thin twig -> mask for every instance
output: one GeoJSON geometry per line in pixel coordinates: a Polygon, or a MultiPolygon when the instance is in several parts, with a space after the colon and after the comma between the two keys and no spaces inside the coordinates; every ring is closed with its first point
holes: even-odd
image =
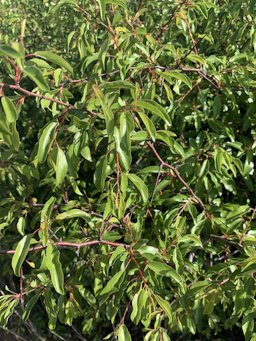
{"type": "Polygon", "coordinates": [[[8,329],[4,329],[0,324],[0,327],[3,331],[12,335],[18,340],[24,341],[28,341],[28,339],[26,339],[12,331],[8,329]]]}
{"type": "Polygon", "coordinates": [[[40,99],[44,99],[49,101],[52,102],[62,105],[71,109],[75,109],[76,108],[72,105],[66,102],[61,101],[57,99],[52,98],[36,93],[29,91],[22,87],[18,85],[8,84],[4,83],[0,83],[0,87],[7,87],[7,88],[19,91],[31,97],[36,97],[40,99]]]}
{"type": "Polygon", "coordinates": [[[161,165],[166,167],[172,170],[177,178],[186,188],[191,194],[193,197],[199,204],[205,212],[207,212],[206,208],[204,204],[200,198],[199,198],[188,184],[182,177],[176,167],[173,166],[164,161],[160,156],[151,142],[147,142],[147,144],[149,147],[153,152],[161,164],[161,165]]]}
{"type": "MultiPolygon", "coordinates": [[[[106,241],[104,240],[90,240],[92,241],[80,242],[82,243],[68,242],[56,242],[52,244],[56,246],[56,247],[63,248],[70,248],[68,247],[75,248],[79,248],[88,246],[99,245],[107,245],[115,247],[117,247],[121,246],[125,248],[130,248],[130,245],[122,243],[106,241]]],[[[35,246],[30,248],[28,251],[28,252],[32,252],[45,249],[45,246],[41,245],[37,246],[35,246]]],[[[0,250],[0,254],[14,254],[15,252],[15,250],[0,250]]]]}

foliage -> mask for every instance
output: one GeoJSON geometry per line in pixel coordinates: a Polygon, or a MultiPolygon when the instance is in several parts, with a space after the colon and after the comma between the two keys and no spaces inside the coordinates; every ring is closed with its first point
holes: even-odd
{"type": "Polygon", "coordinates": [[[256,178],[254,169],[256,148],[255,84],[256,20],[252,15],[256,9],[255,0],[160,1],[88,0],[34,1],[2,1],[2,10],[10,14],[1,18],[0,71],[1,106],[0,111],[0,177],[1,187],[0,228],[1,240],[0,259],[1,271],[0,324],[24,335],[24,327],[14,320],[20,317],[33,335],[41,339],[40,333],[68,339],[75,331],[77,339],[100,340],[136,340],[207,339],[211,340],[236,339],[255,340],[255,207],[256,178]]]}

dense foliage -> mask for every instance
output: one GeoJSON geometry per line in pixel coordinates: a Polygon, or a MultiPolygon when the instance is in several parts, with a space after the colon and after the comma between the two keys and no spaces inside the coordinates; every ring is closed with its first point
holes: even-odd
{"type": "Polygon", "coordinates": [[[110,340],[256,340],[254,321],[256,313],[255,289],[256,231],[255,205],[256,177],[255,173],[256,137],[255,93],[256,75],[255,55],[256,49],[256,4],[254,0],[172,0],[128,1],[122,0],[94,0],[28,1],[0,0],[0,44],[0,235],[1,239],[0,258],[0,324],[15,334],[35,339],[110,340]]]}

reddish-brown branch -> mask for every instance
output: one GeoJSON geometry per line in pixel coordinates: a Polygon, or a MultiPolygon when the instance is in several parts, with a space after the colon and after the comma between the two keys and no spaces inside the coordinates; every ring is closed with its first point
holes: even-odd
{"type": "Polygon", "coordinates": [[[151,142],[147,142],[147,144],[161,164],[161,165],[166,167],[172,170],[174,173],[176,177],[185,187],[191,194],[192,196],[198,203],[202,208],[203,210],[207,212],[206,208],[204,204],[200,198],[196,195],[192,189],[188,184],[182,177],[176,167],[173,166],[164,161],[160,156],[156,150],[154,146],[151,142]]]}
{"type": "MultiPolygon", "coordinates": [[[[126,244],[123,243],[113,242],[102,240],[90,240],[92,241],[80,242],[82,243],[68,242],[64,242],[66,241],[60,242],[56,242],[52,244],[56,246],[56,247],[63,248],[70,248],[68,247],[74,248],[78,248],[78,249],[82,247],[97,245],[108,245],[113,247],[117,247],[121,246],[125,248],[129,248],[130,246],[126,244]]],[[[45,249],[45,247],[41,245],[37,246],[35,246],[30,248],[28,251],[28,252],[32,252],[45,249]]],[[[14,254],[15,252],[15,250],[0,250],[0,254],[14,254]]]]}
{"type": "Polygon", "coordinates": [[[36,97],[40,99],[44,99],[50,101],[50,102],[54,102],[60,105],[73,109],[75,108],[74,106],[66,102],[61,101],[57,99],[51,98],[40,94],[34,93],[23,88],[18,85],[8,84],[4,83],[0,83],[0,87],[6,87],[10,89],[16,90],[23,93],[28,96],[32,97],[36,97]]]}

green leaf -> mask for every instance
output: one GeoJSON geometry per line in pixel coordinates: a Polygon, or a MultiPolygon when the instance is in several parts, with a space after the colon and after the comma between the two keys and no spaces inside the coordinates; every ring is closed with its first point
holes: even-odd
{"type": "Polygon", "coordinates": [[[56,300],[53,295],[50,289],[49,289],[45,291],[44,296],[44,303],[47,314],[49,319],[48,324],[49,329],[51,330],[55,329],[57,320],[58,312],[58,308],[56,302],[56,300]]]}
{"type": "Polygon", "coordinates": [[[61,185],[64,180],[68,170],[68,165],[65,153],[63,151],[59,146],[57,152],[56,171],[56,185],[57,187],[61,185]]]}
{"type": "Polygon", "coordinates": [[[19,150],[20,142],[20,137],[16,127],[16,123],[10,123],[10,130],[12,135],[11,136],[11,140],[13,149],[17,151],[19,150]]]}
{"type": "Polygon", "coordinates": [[[164,299],[160,296],[158,295],[154,295],[155,298],[160,307],[163,309],[169,319],[170,323],[172,320],[171,307],[169,303],[164,299]]]}
{"type": "Polygon", "coordinates": [[[55,218],[56,220],[60,220],[76,218],[81,218],[86,219],[84,220],[90,219],[90,215],[84,211],[83,211],[79,209],[74,209],[58,214],[55,218]]]}
{"type": "Polygon", "coordinates": [[[14,299],[13,300],[13,295],[3,295],[5,296],[0,297],[4,299],[3,302],[0,303],[0,323],[4,328],[7,324],[9,319],[14,312],[15,307],[19,304],[20,300],[19,301],[19,297],[17,297],[14,299]]]}
{"type": "Polygon", "coordinates": [[[97,162],[96,165],[94,176],[94,183],[96,187],[102,191],[104,189],[107,176],[107,156],[103,155],[105,156],[100,157],[97,162]]]}
{"type": "Polygon", "coordinates": [[[142,179],[136,175],[134,174],[127,174],[128,178],[137,188],[140,192],[144,203],[148,202],[148,189],[146,185],[142,179]]]}
{"type": "Polygon", "coordinates": [[[26,66],[24,70],[25,74],[33,81],[34,81],[39,88],[40,89],[44,92],[45,92],[49,91],[49,87],[46,81],[41,72],[37,67],[33,66],[26,66]]]}
{"type": "Polygon", "coordinates": [[[191,53],[188,55],[187,55],[186,59],[187,59],[193,62],[203,64],[205,63],[205,60],[201,57],[198,55],[191,53]]]}
{"type": "Polygon", "coordinates": [[[120,327],[119,325],[118,332],[118,341],[132,341],[131,335],[130,334],[127,328],[123,323],[120,327]]]}
{"type": "Polygon", "coordinates": [[[56,292],[62,295],[64,295],[64,276],[62,268],[62,266],[59,259],[60,255],[59,251],[58,250],[55,245],[51,244],[50,243],[47,247],[46,252],[46,266],[50,272],[51,278],[52,283],[56,292]]]}
{"type": "Polygon", "coordinates": [[[167,265],[163,263],[155,261],[151,262],[149,262],[147,266],[149,268],[157,274],[160,275],[164,276],[169,277],[176,281],[178,284],[183,285],[183,281],[182,278],[174,269],[167,265]]]}
{"type": "Polygon", "coordinates": [[[115,90],[124,89],[135,90],[136,87],[130,82],[126,80],[124,81],[119,80],[119,81],[106,82],[99,87],[105,90],[115,90]]]}
{"type": "Polygon", "coordinates": [[[137,100],[136,105],[137,107],[142,108],[149,110],[153,114],[159,117],[169,126],[171,125],[171,120],[169,116],[165,110],[161,105],[156,102],[152,100],[148,100],[144,99],[142,100],[137,100]]]}
{"type": "Polygon", "coordinates": [[[137,326],[139,322],[144,319],[148,308],[147,305],[148,293],[146,289],[140,289],[134,296],[133,300],[132,301],[132,307],[133,309],[131,315],[131,319],[137,326]]]}
{"type": "Polygon", "coordinates": [[[140,319],[140,314],[138,313],[142,312],[138,309],[138,300],[140,293],[140,291],[138,291],[134,296],[132,300],[132,312],[130,316],[131,320],[137,325],[138,324],[140,319]]]}
{"type": "Polygon", "coordinates": [[[0,44],[0,56],[10,57],[15,59],[16,58],[20,58],[24,56],[19,52],[11,47],[7,45],[0,44]]]}
{"type": "Polygon", "coordinates": [[[155,127],[153,123],[148,117],[147,115],[141,112],[138,112],[138,116],[139,115],[147,130],[152,140],[155,141],[156,135],[156,131],[155,127]]]}
{"type": "Polygon", "coordinates": [[[118,285],[116,284],[120,284],[120,280],[124,273],[124,272],[125,271],[121,270],[115,274],[114,275],[107,283],[106,285],[100,293],[100,296],[107,295],[108,295],[117,290],[116,286],[118,285]]]}
{"type": "Polygon", "coordinates": [[[158,71],[157,69],[156,73],[160,75],[166,80],[171,83],[172,83],[172,78],[179,80],[185,84],[191,89],[192,89],[192,84],[189,78],[183,74],[178,71],[164,71],[166,72],[158,71]]]}
{"type": "Polygon", "coordinates": [[[251,340],[250,339],[253,335],[254,330],[254,326],[255,322],[254,323],[255,317],[253,313],[245,313],[242,320],[242,329],[245,337],[245,341],[251,340]]]}
{"type": "Polygon", "coordinates": [[[15,107],[13,103],[8,97],[4,96],[1,98],[1,102],[6,116],[8,122],[13,123],[17,121],[18,115],[15,107]]]}
{"type": "Polygon", "coordinates": [[[25,235],[26,219],[25,217],[21,217],[18,219],[17,226],[17,231],[23,236],[25,235]]]}
{"type": "Polygon", "coordinates": [[[55,64],[64,68],[72,74],[73,74],[73,69],[71,65],[62,57],[52,52],[46,51],[37,51],[39,52],[35,52],[35,55],[42,57],[51,62],[55,64]]]}
{"type": "Polygon", "coordinates": [[[25,321],[29,318],[31,311],[37,302],[40,296],[40,292],[38,293],[37,293],[31,297],[29,301],[27,303],[23,311],[22,315],[22,319],[25,321]]]}
{"type": "Polygon", "coordinates": [[[112,139],[114,127],[114,115],[111,108],[110,107],[106,101],[104,96],[102,92],[98,86],[94,84],[93,89],[94,91],[96,96],[100,102],[103,111],[106,124],[106,127],[108,135],[109,141],[113,140],[112,139]]]}
{"type": "Polygon", "coordinates": [[[16,247],[15,252],[12,258],[12,267],[15,275],[19,277],[20,275],[20,270],[22,266],[23,262],[24,262],[29,250],[31,239],[33,235],[34,234],[27,234],[29,235],[25,235],[19,242],[16,247]]]}
{"type": "Polygon", "coordinates": [[[120,128],[115,127],[114,130],[114,136],[116,144],[116,150],[118,154],[121,167],[126,171],[128,171],[130,167],[132,161],[131,154],[131,145],[130,134],[131,128],[129,123],[129,119],[126,113],[122,113],[120,117],[120,128]]]}
{"type": "Polygon", "coordinates": [[[41,236],[40,234],[42,240],[43,246],[46,246],[49,240],[49,231],[51,224],[51,218],[52,212],[56,199],[55,197],[50,197],[52,198],[48,199],[43,208],[41,212],[40,231],[41,236]]]}
{"type": "Polygon", "coordinates": [[[106,9],[106,1],[104,0],[97,0],[97,1],[99,5],[101,19],[103,20],[105,19],[106,9]]]}
{"type": "Polygon", "coordinates": [[[111,4],[119,6],[125,9],[127,8],[126,4],[126,0],[105,0],[106,2],[106,4],[111,4]]]}
{"type": "Polygon", "coordinates": [[[47,156],[49,152],[50,147],[52,143],[53,137],[56,129],[58,125],[58,123],[54,122],[52,122],[46,126],[43,131],[39,140],[39,144],[37,156],[38,162],[41,163],[45,162],[47,156]]]}

